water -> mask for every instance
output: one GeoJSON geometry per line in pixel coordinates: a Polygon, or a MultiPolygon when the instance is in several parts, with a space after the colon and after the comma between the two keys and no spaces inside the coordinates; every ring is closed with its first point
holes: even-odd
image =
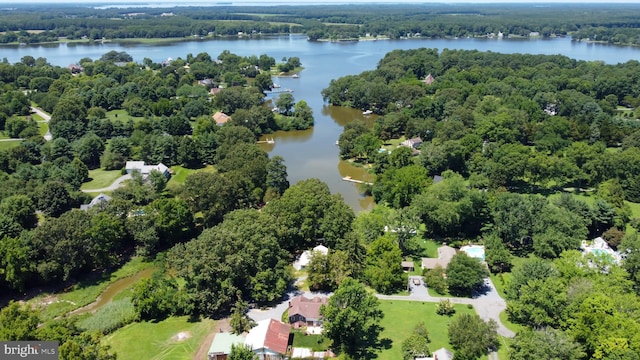
{"type": "MultiPolygon", "coordinates": [[[[365,170],[339,160],[336,142],[345,124],[356,119],[365,119],[358,110],[333,107],[323,102],[320,91],[328,86],[330,80],[375,68],[378,62],[386,53],[396,49],[434,48],[490,51],[502,53],[560,54],[580,60],[601,61],[611,64],[640,59],[640,48],[573,42],[569,38],[547,39],[420,39],[350,42],[344,43],[310,42],[302,35],[268,37],[257,39],[232,39],[208,41],[193,41],[159,44],[119,44],[115,43],[43,45],[15,47],[0,47],[0,58],[7,58],[10,63],[19,62],[23,56],[44,57],[53,65],[66,66],[85,58],[97,59],[105,53],[113,50],[127,52],[139,63],[146,57],[158,63],[169,58],[186,58],[187,54],[208,53],[215,58],[224,50],[243,56],[266,54],[273,57],[278,61],[284,57],[299,57],[305,68],[297,79],[288,77],[274,78],[274,82],[280,84],[283,89],[292,89],[296,100],[305,100],[313,110],[315,119],[315,128],[297,132],[279,132],[267,136],[275,139],[275,144],[261,144],[262,148],[271,154],[283,156],[288,169],[289,179],[292,184],[303,179],[315,177],[327,183],[332,191],[341,193],[347,203],[357,211],[371,208],[372,199],[363,195],[358,185],[340,180],[346,176],[361,180],[371,180],[365,170]]],[[[370,123],[376,117],[366,117],[370,123]]]]}

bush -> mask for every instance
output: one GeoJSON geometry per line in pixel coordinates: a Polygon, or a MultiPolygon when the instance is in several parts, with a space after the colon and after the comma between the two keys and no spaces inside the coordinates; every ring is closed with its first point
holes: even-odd
{"type": "Polygon", "coordinates": [[[105,305],[92,315],[78,322],[78,326],[86,331],[93,332],[99,332],[105,334],[112,332],[119,328],[136,320],[137,315],[131,299],[127,297],[120,300],[113,301],[105,305]]]}
{"type": "Polygon", "coordinates": [[[438,315],[445,316],[451,316],[455,313],[455,309],[453,304],[452,304],[450,300],[446,299],[442,299],[436,306],[436,312],[438,315]]]}

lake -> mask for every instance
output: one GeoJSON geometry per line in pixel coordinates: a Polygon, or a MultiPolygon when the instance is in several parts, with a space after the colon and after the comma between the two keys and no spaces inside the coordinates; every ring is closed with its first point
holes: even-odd
{"type": "MultiPolygon", "coordinates": [[[[19,62],[23,56],[44,57],[53,65],[67,66],[84,58],[97,59],[105,53],[113,50],[127,52],[139,63],[146,57],[158,63],[169,58],[186,58],[187,54],[208,53],[215,58],[224,50],[243,56],[267,54],[279,61],[284,57],[299,57],[304,68],[299,78],[283,77],[274,77],[273,81],[285,89],[292,89],[296,101],[305,100],[313,110],[315,119],[315,128],[296,132],[279,132],[267,136],[275,139],[275,144],[260,144],[271,155],[283,156],[288,169],[289,180],[293,184],[300,180],[314,177],[326,182],[333,193],[341,193],[347,203],[357,211],[370,209],[374,203],[371,198],[362,195],[358,185],[343,181],[343,177],[350,176],[354,179],[366,179],[367,174],[364,170],[339,160],[336,142],[345,124],[356,119],[364,119],[361,111],[330,106],[323,102],[320,91],[327,87],[331,79],[374,69],[381,58],[387,53],[396,49],[434,48],[490,51],[502,53],[560,54],[580,60],[601,61],[611,64],[640,59],[640,48],[578,42],[574,42],[567,38],[545,39],[437,39],[384,40],[336,43],[332,42],[309,42],[304,35],[266,37],[259,39],[235,39],[179,42],[162,44],[120,44],[116,43],[41,45],[0,48],[0,58],[5,58],[12,63],[19,62]]],[[[373,122],[374,116],[369,116],[365,120],[373,122]]]]}

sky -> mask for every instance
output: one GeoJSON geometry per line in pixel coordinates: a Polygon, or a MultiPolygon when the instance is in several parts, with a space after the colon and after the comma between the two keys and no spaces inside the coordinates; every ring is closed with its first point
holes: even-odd
{"type": "Polygon", "coordinates": [[[257,0],[177,0],[95,0],[51,0],[47,1],[39,0],[23,0],[19,1],[9,0],[0,0],[0,7],[4,4],[9,5],[13,3],[33,3],[62,4],[69,3],[89,5],[108,4],[144,4],[148,5],[155,4],[165,6],[214,5],[219,2],[231,3],[240,5],[244,3],[257,4],[263,5],[286,4],[296,5],[301,4],[333,4],[366,3],[391,3],[395,4],[402,3],[456,3],[460,4],[465,3],[512,3],[529,4],[534,5],[540,3],[573,3],[577,4],[584,3],[597,3],[610,4],[615,3],[638,4],[639,0],[615,0],[611,1],[599,0],[538,0],[534,1],[528,0],[448,0],[436,1],[414,0],[311,0],[277,0],[273,1],[257,0]]]}

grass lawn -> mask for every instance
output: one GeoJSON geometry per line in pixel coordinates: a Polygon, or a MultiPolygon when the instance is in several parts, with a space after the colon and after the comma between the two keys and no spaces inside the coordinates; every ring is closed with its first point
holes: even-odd
{"type": "Polygon", "coordinates": [[[49,127],[48,123],[44,122],[38,122],[37,124],[39,128],[39,131],[40,135],[44,136],[47,132],[49,128],[49,127]]]}
{"type": "Polygon", "coordinates": [[[314,351],[323,351],[328,349],[331,345],[331,341],[328,339],[320,335],[306,335],[303,331],[299,330],[293,330],[292,332],[294,336],[293,339],[293,347],[311,348],[313,352],[314,351]]]}
{"type": "Polygon", "coordinates": [[[106,116],[109,120],[114,121],[127,121],[130,119],[136,122],[140,120],[144,119],[144,117],[138,117],[130,116],[126,110],[122,109],[117,109],[119,110],[114,110],[106,112],[106,116]]]}
{"type": "Polygon", "coordinates": [[[23,140],[16,140],[14,141],[0,141],[0,150],[7,150],[18,146],[22,141],[23,140]]]}
{"type": "Polygon", "coordinates": [[[145,261],[141,258],[134,258],[117,270],[101,279],[91,281],[81,282],[73,286],[69,291],[58,294],[43,294],[31,300],[32,303],[41,304],[45,301],[51,299],[52,303],[41,309],[40,313],[43,320],[48,320],[95,301],[108,285],[120,279],[131,276],[137,273],[153,266],[153,264],[145,261]]]}
{"type": "Polygon", "coordinates": [[[108,171],[100,168],[99,169],[89,170],[89,177],[91,180],[87,182],[82,184],[81,189],[98,189],[106,187],[110,185],[118,178],[123,175],[120,170],[112,170],[108,171]]]}
{"type": "Polygon", "coordinates": [[[130,324],[116,331],[104,339],[104,343],[110,346],[120,360],[159,359],[167,360],[171,359],[180,360],[192,359],[204,338],[213,330],[215,321],[207,319],[191,323],[186,315],[181,317],[171,317],[159,322],[145,322],[130,324]],[[190,337],[180,341],[176,337],[180,332],[190,337]]]}
{"type": "Polygon", "coordinates": [[[179,165],[170,167],[173,173],[168,184],[183,184],[187,176],[193,173],[199,171],[214,172],[218,171],[211,165],[207,165],[206,167],[199,169],[189,169],[179,165]]]}
{"type": "Polygon", "coordinates": [[[382,350],[378,355],[378,360],[395,360],[402,359],[401,346],[402,342],[411,335],[414,327],[421,321],[425,324],[429,332],[431,341],[429,346],[432,351],[444,347],[451,349],[448,340],[447,326],[458,314],[467,313],[475,314],[474,309],[470,309],[465,305],[455,305],[456,313],[453,317],[440,316],[436,314],[435,310],[437,304],[433,303],[408,301],[391,301],[381,300],[381,309],[384,313],[384,317],[381,323],[384,329],[380,337],[382,339],[387,338],[392,341],[391,348],[382,350]]]}

